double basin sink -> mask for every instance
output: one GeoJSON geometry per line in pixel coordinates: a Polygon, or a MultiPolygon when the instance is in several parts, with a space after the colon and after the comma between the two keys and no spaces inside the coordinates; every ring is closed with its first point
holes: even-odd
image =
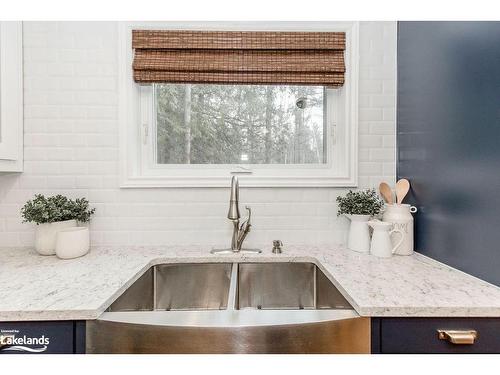
{"type": "Polygon", "coordinates": [[[87,322],[87,351],[91,353],[368,353],[370,348],[369,337],[370,319],[360,317],[339,291],[315,264],[303,262],[293,263],[225,263],[161,264],[151,267],[120,296],[115,301],[99,319],[87,322]]]}
{"type": "Polygon", "coordinates": [[[208,264],[165,264],[152,267],[107,309],[112,312],[125,311],[190,311],[240,309],[284,309],[291,310],[314,309],[353,309],[342,295],[316,266],[310,263],[210,263],[208,264]]]}

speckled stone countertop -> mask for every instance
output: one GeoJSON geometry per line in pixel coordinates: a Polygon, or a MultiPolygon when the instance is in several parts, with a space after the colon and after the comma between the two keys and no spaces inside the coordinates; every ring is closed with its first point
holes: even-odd
{"type": "Polygon", "coordinates": [[[0,249],[0,321],[45,320],[84,320],[97,318],[117,297],[152,265],[162,263],[213,262],[277,262],[314,262],[337,287],[361,316],[424,317],[436,316],[447,317],[500,317],[500,288],[449,267],[418,254],[411,256],[396,256],[389,259],[381,259],[337,247],[300,246],[286,247],[283,254],[277,255],[267,253],[255,255],[211,255],[206,247],[124,247],[94,247],[89,254],[81,258],[70,260],[61,260],[53,256],[41,256],[29,249],[0,249]]]}

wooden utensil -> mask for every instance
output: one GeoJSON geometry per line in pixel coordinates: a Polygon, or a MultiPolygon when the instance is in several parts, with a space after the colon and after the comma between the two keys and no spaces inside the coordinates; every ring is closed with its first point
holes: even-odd
{"type": "Polygon", "coordinates": [[[386,203],[391,204],[393,204],[393,196],[392,191],[390,187],[387,183],[383,182],[379,184],[379,190],[386,203]]]}
{"type": "Polygon", "coordinates": [[[410,187],[410,182],[406,179],[400,179],[396,184],[396,195],[397,203],[400,204],[404,201],[403,200],[409,191],[410,187]]]}

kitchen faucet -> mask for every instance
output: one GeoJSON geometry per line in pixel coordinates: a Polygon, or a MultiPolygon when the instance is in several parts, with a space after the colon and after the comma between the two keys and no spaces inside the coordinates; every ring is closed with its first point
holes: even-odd
{"type": "Polygon", "coordinates": [[[231,249],[215,249],[210,252],[215,254],[228,253],[237,253],[241,252],[250,253],[261,253],[261,250],[255,249],[242,249],[243,243],[251,228],[251,208],[248,206],[244,206],[248,212],[248,217],[240,225],[239,198],[239,182],[237,177],[233,176],[231,180],[231,185],[229,207],[227,218],[233,223],[233,230],[231,244],[231,249]]]}

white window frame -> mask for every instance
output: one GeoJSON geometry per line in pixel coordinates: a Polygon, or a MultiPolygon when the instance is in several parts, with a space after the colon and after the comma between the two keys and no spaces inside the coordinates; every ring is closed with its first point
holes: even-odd
{"type": "Polygon", "coordinates": [[[18,21],[1,21],[0,24],[0,172],[21,172],[23,168],[23,61],[22,38],[22,22],[18,21]]]}
{"type": "Polygon", "coordinates": [[[119,24],[119,49],[120,137],[121,188],[164,187],[226,187],[231,174],[238,174],[243,187],[357,187],[358,83],[358,22],[169,22],[133,22],[119,24]],[[230,30],[315,31],[342,31],[346,33],[346,47],[345,60],[346,64],[345,83],[342,88],[327,90],[326,126],[327,152],[327,163],[318,164],[284,165],[280,164],[260,165],[223,165],[155,164],[155,147],[153,101],[152,85],[141,86],[134,82],[132,69],[133,53],[131,46],[131,32],[133,28],[152,29],[230,30]]]}

